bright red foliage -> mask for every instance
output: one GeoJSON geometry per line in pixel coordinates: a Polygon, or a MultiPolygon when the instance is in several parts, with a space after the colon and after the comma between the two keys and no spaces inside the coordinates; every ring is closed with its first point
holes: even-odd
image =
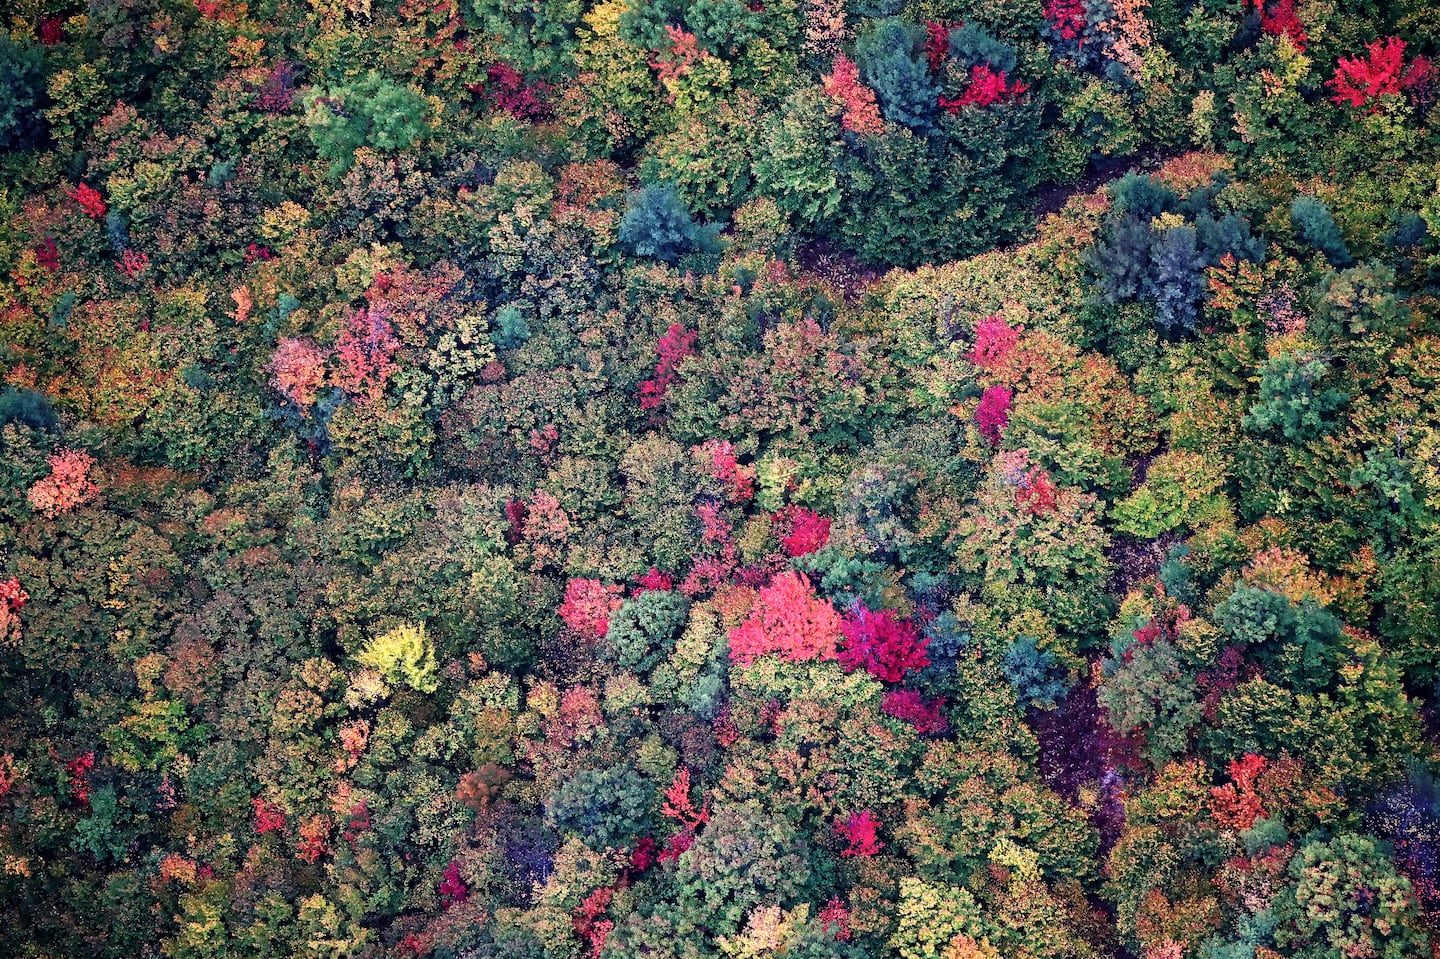
{"type": "Polygon", "coordinates": [[[1248,752],[1239,760],[1230,762],[1226,769],[1233,782],[1211,789],[1211,813],[1218,824],[1225,828],[1247,830],[1258,820],[1267,815],[1255,790],[1256,781],[1269,763],[1264,757],[1248,752]]]}
{"type": "Polygon", "coordinates": [[[1259,16],[1262,30],[1268,35],[1288,37],[1297,50],[1303,51],[1308,38],[1305,28],[1295,11],[1295,0],[1255,0],[1255,7],[1259,16]]]}
{"type": "Polygon", "coordinates": [[[10,639],[20,639],[20,611],[29,599],[28,593],[20,585],[18,578],[12,577],[7,580],[0,581],[0,642],[10,639]]]}
{"type": "Polygon", "coordinates": [[[77,202],[85,213],[93,219],[99,219],[105,216],[108,208],[103,197],[98,191],[86,184],[82,183],[75,188],[69,191],[68,195],[77,202]]]}
{"type": "Polygon", "coordinates": [[[261,835],[271,832],[286,832],[287,818],[285,812],[260,797],[256,797],[252,800],[253,818],[253,827],[256,833],[261,835]]]}
{"type": "Polygon", "coordinates": [[[452,861],[445,869],[437,891],[442,898],[445,909],[456,903],[466,901],[469,897],[470,891],[468,886],[460,875],[458,864],[452,861]]]}
{"type": "Polygon", "coordinates": [[[1334,103],[1358,108],[1369,104],[1372,112],[1378,108],[1378,100],[1385,95],[1402,93],[1403,59],[1406,43],[1395,36],[1370,43],[1367,47],[1368,58],[1341,58],[1334,75],[1328,84],[1335,92],[1331,98],[1334,103]]]}
{"type": "Polygon", "coordinates": [[[887,715],[908,723],[923,735],[937,735],[945,733],[949,729],[948,722],[943,715],[944,698],[928,701],[916,690],[906,688],[886,692],[882,700],[882,711],[887,715]]]}
{"type": "Polygon", "coordinates": [[[971,362],[980,369],[988,371],[997,367],[1009,357],[1018,344],[1021,334],[1021,329],[1010,326],[1001,316],[993,315],[981,320],[976,324],[974,334],[974,343],[969,355],[971,362]]]}
{"type": "Polygon", "coordinates": [[[831,520],[809,509],[792,505],[775,514],[771,521],[781,524],[783,530],[788,524],[788,532],[781,538],[781,543],[788,556],[793,558],[811,554],[824,547],[830,538],[831,520]]]}
{"type": "Polygon", "coordinates": [[[862,135],[882,134],[884,125],[873,90],[860,81],[856,64],[843,54],[837,54],[832,64],[831,73],[821,78],[826,95],[840,107],[842,127],[849,132],[862,135]]]}
{"type": "Polygon", "coordinates": [[[983,438],[993,446],[999,446],[1003,431],[1008,423],[1013,394],[1010,388],[1001,386],[991,386],[985,390],[976,409],[975,420],[977,427],[983,438]]]}
{"type": "Polygon", "coordinates": [[[830,899],[818,915],[820,921],[823,927],[835,940],[843,942],[851,940],[853,934],[850,925],[850,913],[839,897],[835,896],[830,899]]]}
{"type": "Polygon", "coordinates": [[[670,575],[652,566],[647,573],[638,579],[632,590],[632,596],[638,596],[649,591],[671,591],[674,587],[674,582],[670,575]]]}
{"type": "Polygon", "coordinates": [[[600,918],[609,907],[613,896],[613,889],[607,886],[596,889],[582,902],[578,910],[572,916],[572,925],[577,936],[588,944],[590,956],[598,956],[602,950],[610,932],[613,928],[614,922],[600,918]]]}
{"type": "Polygon", "coordinates": [[[355,310],[348,317],[346,327],[336,344],[336,354],[341,364],[334,376],[334,383],[354,399],[378,403],[390,378],[398,368],[392,359],[400,344],[385,310],[373,306],[366,309],[355,310]]]}
{"type": "Polygon", "coordinates": [[[1136,643],[1141,646],[1151,646],[1160,639],[1172,640],[1178,637],[1180,626],[1189,621],[1191,617],[1190,608],[1182,604],[1161,611],[1133,634],[1136,643]]]}
{"type": "Polygon", "coordinates": [[[898,621],[891,610],[872,611],[859,604],[854,612],[846,616],[841,628],[846,641],[837,658],[847,672],[862,668],[884,682],[900,682],[907,671],[922,669],[930,664],[925,649],[929,642],[911,623],[898,621]]]}
{"type": "Polygon", "coordinates": [[[622,604],[623,588],[617,584],[606,584],[597,579],[573,578],[567,582],[564,601],[559,610],[560,618],[575,632],[588,637],[603,638],[608,631],[608,619],[622,604]]]}
{"type": "Polygon", "coordinates": [[[51,519],[70,512],[93,499],[100,489],[89,477],[96,461],[85,451],[66,449],[49,455],[48,462],[51,472],[28,490],[28,501],[34,511],[51,519]]]}
{"type": "Polygon", "coordinates": [[[949,54],[949,34],[956,25],[939,23],[934,21],[927,21],[925,25],[926,37],[924,46],[929,68],[932,72],[938,71],[949,54]]]}
{"type": "Polygon", "coordinates": [[[1086,23],[1086,14],[1083,0],[1047,0],[1043,12],[1045,20],[1054,34],[1067,41],[1082,40],[1086,23]]]}
{"type": "Polygon", "coordinates": [[[841,857],[867,857],[875,855],[883,848],[884,844],[878,840],[877,832],[880,824],[868,808],[850,815],[835,824],[835,831],[847,841],[847,848],[841,851],[841,857]]]}
{"type": "Polygon", "coordinates": [[[194,0],[195,8],[202,18],[223,22],[233,23],[235,19],[235,14],[227,8],[226,4],[217,0],[194,0]]]}
{"type": "Polygon", "coordinates": [[[1004,71],[996,71],[988,64],[980,64],[971,68],[968,86],[959,98],[947,98],[940,94],[937,101],[940,107],[952,113],[957,113],[966,106],[987,107],[998,103],[1012,101],[1028,90],[1028,85],[1020,82],[1009,82],[1004,71]]]}
{"type": "Polygon", "coordinates": [[[1033,467],[1024,475],[1016,492],[1016,500],[1018,505],[1033,515],[1045,515],[1054,511],[1057,505],[1058,489],[1047,471],[1038,467],[1033,467]]]}
{"type": "Polygon", "coordinates": [[[662,406],[667,391],[676,378],[678,367],[684,359],[696,353],[697,334],[677,323],[672,324],[657,344],[658,359],[654,378],[640,383],[641,409],[653,410],[662,406]]]}
{"type": "Polygon", "coordinates": [[[665,792],[665,800],[661,812],[665,817],[676,821],[691,829],[697,829],[701,825],[709,821],[710,815],[708,804],[697,810],[690,798],[691,780],[689,768],[681,767],[674,776],[672,783],[665,792]]]}
{"type": "Polygon", "coordinates": [[[90,750],[75,757],[66,763],[66,771],[69,778],[69,791],[71,799],[79,804],[88,806],[90,793],[88,774],[94,767],[96,763],[95,753],[90,750]]]}
{"type": "Polygon", "coordinates": [[[837,659],[836,645],[841,633],[841,618],[829,602],[815,595],[807,578],[798,572],[785,571],[776,575],[768,586],[761,588],[754,607],[745,621],[729,633],[729,654],[732,661],[746,667],[762,656],[776,655],[790,662],[837,659]]]}

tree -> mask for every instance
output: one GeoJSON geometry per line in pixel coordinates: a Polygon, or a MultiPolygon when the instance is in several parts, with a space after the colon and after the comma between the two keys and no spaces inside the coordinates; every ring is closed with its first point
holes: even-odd
{"type": "Polygon", "coordinates": [[[1290,211],[1290,221],[1302,240],[1322,253],[1331,265],[1337,267],[1347,267],[1354,261],[1343,237],[1329,209],[1324,202],[1313,196],[1299,196],[1292,203],[1290,211]]]}
{"type": "Polygon", "coordinates": [[[719,252],[718,224],[701,225],[695,222],[671,185],[649,185],[631,195],[619,227],[618,239],[629,255],[653,258],[673,264],[686,254],[719,252]]]}
{"type": "MultiPolygon", "coordinates": [[[[842,149],[834,130],[833,105],[825,98],[841,96],[827,86],[825,96],[813,88],[802,88],[789,95],[781,109],[763,121],[753,168],[758,188],[775,201],[777,207],[800,230],[812,230],[829,224],[839,210],[842,198],[839,171],[842,149]]],[[[847,130],[856,124],[863,128],[860,132],[876,132],[872,127],[880,121],[877,113],[871,121],[865,118],[862,106],[850,105],[841,119],[847,130]]]]}
{"type": "Polygon", "coordinates": [[[438,688],[433,645],[423,624],[418,626],[403,624],[370,640],[356,658],[358,662],[375,670],[391,682],[407,686],[421,693],[434,693],[438,688]]]}
{"type": "Polygon", "coordinates": [[[638,773],[623,764],[602,769],[583,769],[566,779],[545,803],[546,818],[555,828],[578,837],[581,841],[598,850],[625,846],[647,831],[650,824],[654,790],[638,773]]]}
{"type": "Polygon", "coordinates": [[[711,931],[723,935],[735,934],[752,908],[763,904],[787,907],[800,899],[812,879],[807,846],[790,821],[769,813],[756,801],[719,805],[692,847],[680,856],[674,877],[683,904],[697,911],[711,931]]]}
{"type": "Polygon", "coordinates": [[[855,58],[860,78],[875,94],[885,118],[922,134],[935,132],[934,117],[938,91],[929,75],[923,48],[924,33],[918,26],[896,18],[874,20],[856,41],[855,58]]]}
{"type": "Polygon", "coordinates": [[[1370,838],[1351,833],[1343,833],[1330,840],[1304,844],[1289,866],[1294,883],[1281,894],[1276,909],[1281,921],[1275,932],[1276,942],[1298,956],[1365,955],[1394,959],[1420,954],[1428,948],[1409,880],[1398,874],[1390,860],[1370,838]]]}
{"type": "Polygon", "coordinates": [[[426,101],[421,95],[382,76],[379,72],[372,70],[352,82],[329,88],[318,87],[305,96],[306,124],[319,156],[330,161],[330,177],[340,177],[353,166],[355,150],[363,146],[381,150],[403,149],[415,143],[425,131],[426,101]]]}
{"type": "Polygon", "coordinates": [[[51,519],[74,510],[95,498],[100,488],[91,480],[91,473],[95,466],[95,459],[82,450],[66,449],[53,454],[47,459],[51,473],[31,487],[27,495],[32,509],[51,519]]]}
{"type": "Polygon", "coordinates": [[[816,596],[807,578],[801,573],[786,571],[776,575],[767,586],[761,588],[755,603],[745,621],[729,633],[729,654],[732,661],[743,666],[749,665],[761,656],[774,655],[791,662],[837,659],[837,643],[842,633],[842,619],[829,602],[816,596]]]}
{"type": "Polygon", "coordinates": [[[12,39],[8,32],[0,33],[0,152],[25,148],[36,140],[42,131],[41,106],[45,90],[44,59],[40,49],[22,44],[12,39]]]}
{"type": "Polygon", "coordinates": [[[928,640],[921,636],[913,624],[897,620],[891,610],[872,611],[861,604],[847,617],[841,627],[845,640],[837,658],[848,672],[862,668],[883,682],[899,683],[909,671],[922,669],[930,664],[924,650],[928,640]]]}
{"type": "Polygon", "coordinates": [[[557,73],[569,65],[575,50],[575,29],[579,24],[584,7],[578,0],[547,0],[545,4],[522,3],[511,0],[472,0],[472,6],[482,28],[498,40],[494,50],[501,60],[522,70],[543,73],[557,73]]]}
{"type": "Polygon", "coordinates": [[[1258,432],[1276,431],[1292,442],[1303,443],[1326,433],[1332,426],[1332,418],[1349,400],[1348,394],[1324,383],[1331,364],[1323,357],[1313,353],[1284,353],[1269,360],[1261,369],[1259,397],[1242,420],[1246,428],[1258,432]]]}

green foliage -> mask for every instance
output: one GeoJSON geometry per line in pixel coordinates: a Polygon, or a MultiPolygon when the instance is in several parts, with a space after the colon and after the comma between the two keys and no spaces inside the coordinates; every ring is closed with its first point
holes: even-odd
{"type": "Polygon", "coordinates": [[[1268,361],[1261,370],[1258,399],[1243,419],[1245,427],[1256,432],[1278,432],[1291,442],[1301,443],[1322,435],[1331,428],[1333,415],[1344,407],[1350,396],[1336,387],[1324,383],[1331,367],[1324,357],[1305,353],[1284,353],[1268,361]]]}
{"type": "Polygon", "coordinates": [[[596,850],[625,846],[647,831],[651,817],[651,807],[657,789],[628,766],[618,765],[603,769],[583,769],[566,780],[545,802],[546,820],[557,829],[575,836],[596,850]]]}
{"type": "Polygon", "coordinates": [[[797,228],[809,230],[827,226],[839,210],[842,197],[839,170],[842,153],[836,130],[833,105],[817,88],[799,89],[788,97],[781,111],[763,121],[754,167],[758,188],[774,200],[777,207],[797,228]]]}
{"type": "Polygon", "coordinates": [[[575,31],[585,7],[577,0],[550,0],[544,4],[520,3],[509,0],[471,0],[474,13],[481,27],[498,41],[493,49],[499,59],[524,72],[557,73],[569,65],[576,48],[575,31]]]}
{"type": "Polygon", "coordinates": [[[1339,954],[1368,954],[1386,959],[1400,959],[1426,947],[1427,936],[1422,932],[1409,880],[1400,875],[1372,839],[1345,832],[1326,842],[1312,842],[1302,846],[1289,868],[1295,883],[1282,893],[1276,908],[1282,919],[1275,933],[1278,944],[1305,958],[1339,954]]]}
{"type": "Polygon", "coordinates": [[[381,150],[405,149],[415,143],[425,131],[426,100],[417,93],[372,70],[350,83],[312,90],[305,98],[305,121],[311,139],[320,157],[330,161],[330,177],[339,177],[352,167],[356,150],[362,146],[381,150]]]}
{"type": "Polygon", "coordinates": [[[722,935],[734,934],[754,907],[768,903],[786,906],[799,900],[808,888],[812,869],[805,842],[791,823],[766,811],[757,801],[750,801],[717,807],[694,845],[679,858],[674,881],[682,903],[699,911],[708,927],[722,935]]]}
{"type": "Polygon", "coordinates": [[[1313,196],[1299,196],[1291,203],[1290,220],[1299,237],[1306,243],[1323,254],[1328,262],[1335,267],[1346,267],[1352,263],[1353,259],[1342,235],[1329,209],[1324,202],[1313,196]]]}
{"type": "Polygon", "coordinates": [[[685,624],[689,605],[684,596],[674,591],[650,590],[627,601],[610,617],[605,642],[618,666],[639,673],[648,672],[673,652],[676,638],[685,624]]]}
{"type": "Polygon", "coordinates": [[[37,138],[42,130],[41,105],[45,90],[43,57],[40,48],[17,43],[8,33],[0,32],[0,152],[25,148],[37,138]]]}

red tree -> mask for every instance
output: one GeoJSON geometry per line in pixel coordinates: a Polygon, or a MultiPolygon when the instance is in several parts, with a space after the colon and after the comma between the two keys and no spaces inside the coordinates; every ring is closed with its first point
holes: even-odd
{"type": "Polygon", "coordinates": [[[1422,57],[1415,60],[1407,72],[1404,68],[1403,61],[1406,43],[1395,36],[1369,43],[1366,58],[1341,58],[1328,85],[1335,91],[1331,98],[1336,104],[1359,108],[1368,105],[1371,112],[1377,111],[1381,97],[1417,88],[1429,82],[1433,71],[1428,60],[1422,57]]]}
{"type": "Polygon", "coordinates": [[[622,605],[623,588],[617,584],[606,584],[597,579],[573,578],[567,582],[564,601],[559,611],[560,618],[579,635],[602,639],[608,631],[609,616],[622,605]]]}
{"type": "Polygon", "coordinates": [[[975,418],[976,425],[983,438],[992,446],[999,446],[1004,429],[1008,423],[1013,394],[1010,388],[1001,386],[991,386],[985,390],[976,409],[975,418]]]}
{"type": "Polygon", "coordinates": [[[400,345],[388,316],[383,309],[373,306],[352,312],[347,319],[346,327],[336,344],[336,353],[341,364],[334,377],[335,384],[353,398],[373,402],[380,400],[391,376],[398,368],[392,359],[400,345]]]}
{"type": "Polygon", "coordinates": [[[659,408],[663,403],[667,392],[677,376],[678,367],[684,359],[696,353],[697,334],[677,323],[672,324],[656,345],[658,357],[654,378],[642,382],[640,386],[640,401],[642,409],[651,410],[659,408]]]}
{"type": "Polygon", "coordinates": [[[790,662],[837,659],[836,645],[841,633],[841,618],[829,602],[815,595],[807,578],[798,572],[785,571],[776,575],[768,586],[761,588],[755,604],[746,620],[729,633],[729,653],[731,660],[745,667],[764,655],[776,655],[790,662]]]}
{"type": "Polygon", "coordinates": [[[1297,50],[1303,51],[1308,38],[1305,28],[1295,11],[1295,0],[1254,0],[1262,29],[1267,35],[1288,37],[1297,50]]]}
{"type": "Polygon", "coordinates": [[[1021,329],[1010,326],[1001,316],[993,315],[983,319],[976,324],[974,334],[974,344],[970,352],[969,358],[973,364],[983,370],[992,370],[1008,358],[1018,344],[1021,334],[1021,329]]]}
{"type": "Polygon", "coordinates": [[[286,832],[287,818],[284,811],[260,797],[256,797],[252,800],[253,818],[253,827],[256,833],[261,835],[271,832],[286,832]]]}
{"type": "Polygon", "coordinates": [[[1239,830],[1249,829],[1258,820],[1266,816],[1266,812],[1255,789],[1256,781],[1269,763],[1264,757],[1248,752],[1239,761],[1231,761],[1226,768],[1233,782],[1211,789],[1211,812],[1217,823],[1223,827],[1239,830]]]}
{"type": "Polygon", "coordinates": [[[86,184],[82,183],[68,192],[69,196],[77,202],[85,214],[96,220],[103,218],[107,211],[107,205],[102,195],[96,189],[86,184]]]}
{"type": "Polygon", "coordinates": [[[772,520],[788,530],[780,541],[789,557],[798,557],[810,554],[824,547],[828,541],[831,527],[830,520],[809,509],[792,505],[775,514],[772,520]]]}
{"type": "Polygon", "coordinates": [[[868,808],[853,813],[835,824],[835,831],[846,840],[848,847],[841,851],[841,857],[868,857],[877,854],[885,845],[878,840],[879,822],[868,808]]]}
{"type": "Polygon", "coordinates": [[[846,642],[837,657],[847,672],[862,668],[883,682],[900,682],[907,671],[924,668],[930,664],[925,651],[929,641],[920,635],[912,624],[896,620],[891,610],[874,612],[861,605],[847,617],[841,626],[846,642]]]}
{"type": "Polygon", "coordinates": [[[52,472],[29,489],[28,500],[32,509],[48,518],[55,518],[62,514],[70,512],[93,499],[100,489],[89,477],[96,461],[86,452],[67,448],[52,454],[47,460],[52,472]]]}
{"type": "Polygon", "coordinates": [[[452,861],[445,869],[437,891],[441,897],[446,909],[458,902],[465,902],[469,897],[470,891],[468,886],[460,875],[458,864],[452,861]]]}
{"type": "Polygon", "coordinates": [[[1083,0],[1047,0],[1043,11],[1043,15],[1052,33],[1064,40],[1071,41],[1080,40],[1083,44],[1083,36],[1086,23],[1086,12],[1083,0]]]}
{"type": "Polygon", "coordinates": [[[941,735],[949,729],[948,722],[943,715],[944,699],[928,701],[916,690],[906,688],[886,692],[882,700],[882,710],[885,714],[910,724],[922,735],[941,735]]]}
{"type": "Polygon", "coordinates": [[[874,92],[860,81],[856,64],[843,54],[837,54],[833,62],[831,73],[821,78],[825,94],[840,107],[842,127],[849,132],[862,135],[870,135],[883,133],[884,123],[878,108],[874,92]]]}
{"type": "Polygon", "coordinates": [[[998,103],[1012,101],[1028,90],[1028,85],[1020,82],[1008,82],[1005,71],[995,71],[988,63],[977,65],[971,68],[967,87],[959,98],[947,98],[941,95],[937,98],[939,106],[951,113],[957,113],[966,106],[987,107],[998,103]]]}

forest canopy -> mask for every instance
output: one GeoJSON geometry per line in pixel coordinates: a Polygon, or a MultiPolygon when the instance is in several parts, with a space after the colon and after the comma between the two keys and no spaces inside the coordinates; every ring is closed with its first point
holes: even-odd
{"type": "Polygon", "coordinates": [[[1440,952],[1440,15],[1423,0],[14,0],[0,22],[0,955],[25,959],[1424,959],[1440,952]]]}

